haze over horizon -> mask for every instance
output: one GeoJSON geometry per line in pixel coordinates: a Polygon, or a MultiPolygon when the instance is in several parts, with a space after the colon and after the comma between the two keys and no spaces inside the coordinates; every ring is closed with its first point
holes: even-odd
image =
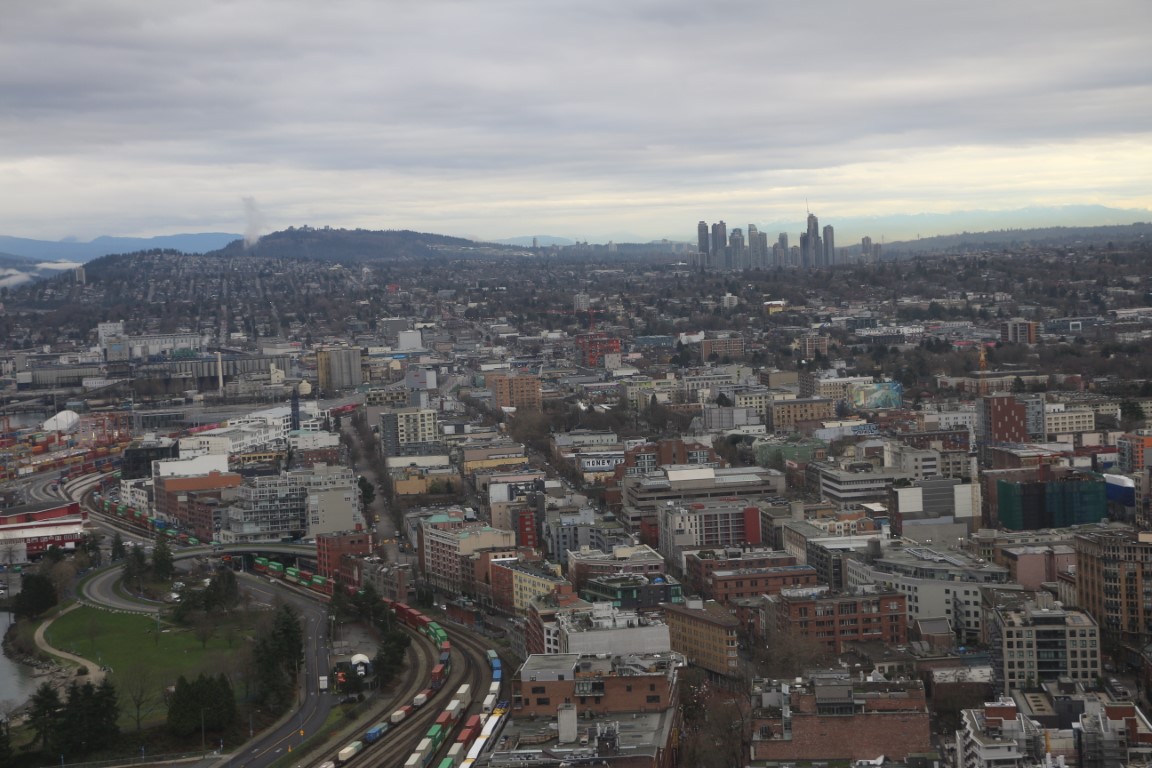
{"type": "MultiPolygon", "coordinates": [[[[617,234],[692,241],[696,221],[724,219],[732,226],[802,221],[806,205],[826,223],[896,215],[1093,205],[1146,213],[1152,205],[1152,51],[1146,40],[1152,6],[1143,0],[985,2],[927,7],[912,0],[830,0],[817,8],[734,0],[707,5],[679,0],[628,3],[424,2],[348,0],[320,7],[302,0],[213,0],[182,6],[127,0],[82,3],[50,0],[9,7],[0,34],[0,80],[5,96],[0,171],[5,179],[0,234],[48,240],[218,231],[257,234],[299,225],[412,230],[496,240],[536,233],[602,243],[617,234]]],[[[1131,222],[1069,221],[1071,225],[1131,222]]]]}

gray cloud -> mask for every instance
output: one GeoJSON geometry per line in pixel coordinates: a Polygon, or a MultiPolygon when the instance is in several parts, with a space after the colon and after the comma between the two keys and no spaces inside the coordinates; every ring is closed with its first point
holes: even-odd
{"type": "Polygon", "coordinates": [[[696,218],[761,221],[793,216],[807,196],[829,221],[839,215],[1087,202],[1152,207],[1152,48],[1146,44],[1152,6],[1144,0],[929,4],[910,0],[830,0],[816,4],[651,0],[566,3],[337,0],[320,6],[307,0],[214,0],[180,5],[139,0],[46,0],[8,8],[0,32],[0,173],[10,180],[0,231],[33,236],[135,234],[233,227],[235,198],[254,194],[275,217],[267,225],[314,224],[417,227],[494,237],[531,231],[590,235],[622,228],[652,236],[691,232],[696,218]]]}

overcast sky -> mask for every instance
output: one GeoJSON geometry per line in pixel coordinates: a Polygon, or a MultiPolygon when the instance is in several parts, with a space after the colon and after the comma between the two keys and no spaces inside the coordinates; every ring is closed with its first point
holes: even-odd
{"type": "Polygon", "coordinates": [[[966,0],[816,0],[807,3],[766,0],[526,0],[519,2],[416,0],[10,0],[0,19],[0,234],[48,239],[206,231],[245,232],[247,197],[267,230],[296,225],[412,229],[486,238],[544,234],[599,240],[624,234],[694,240],[696,221],[725,219],[730,226],[803,219],[805,202],[827,223],[841,217],[1076,204],[1152,209],[1152,2],[1148,0],[966,0]]]}

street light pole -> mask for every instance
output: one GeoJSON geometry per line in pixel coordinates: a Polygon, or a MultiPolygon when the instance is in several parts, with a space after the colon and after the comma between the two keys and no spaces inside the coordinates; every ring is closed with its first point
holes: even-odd
{"type": "Polygon", "coordinates": [[[205,710],[201,707],[200,714],[201,723],[202,741],[202,754],[206,751],[205,728],[204,712],[205,710]]]}

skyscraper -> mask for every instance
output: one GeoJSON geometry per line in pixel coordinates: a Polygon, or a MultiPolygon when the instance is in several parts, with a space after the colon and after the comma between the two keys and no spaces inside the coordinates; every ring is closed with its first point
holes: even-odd
{"type": "Polygon", "coordinates": [[[709,254],[709,228],[707,222],[702,220],[698,224],[698,252],[702,254],[709,254]]]}
{"type": "Polygon", "coordinates": [[[712,225],[711,232],[711,246],[709,264],[712,268],[724,268],[726,248],[728,240],[726,223],[722,220],[717,223],[712,225]]]}
{"type": "Polygon", "coordinates": [[[804,255],[806,268],[813,268],[822,266],[823,255],[821,241],[819,233],[819,225],[818,220],[815,214],[809,213],[807,217],[807,249],[804,255]]]}
{"type": "Polygon", "coordinates": [[[757,227],[753,224],[749,224],[747,231],[747,251],[746,266],[750,268],[757,268],[761,266],[760,245],[760,234],[757,227]]]}
{"type": "Polygon", "coordinates": [[[789,238],[787,233],[781,232],[778,236],[778,240],[776,246],[778,250],[778,259],[775,266],[785,266],[789,264],[790,258],[789,238]]]}
{"type": "Polygon", "coordinates": [[[729,239],[728,258],[726,264],[726,269],[735,270],[743,269],[746,265],[746,246],[742,230],[739,228],[734,228],[729,239]]]}
{"type": "Polygon", "coordinates": [[[826,225],[823,229],[823,242],[824,256],[823,260],[824,266],[832,266],[836,264],[834,234],[834,229],[832,225],[826,225]]]}

